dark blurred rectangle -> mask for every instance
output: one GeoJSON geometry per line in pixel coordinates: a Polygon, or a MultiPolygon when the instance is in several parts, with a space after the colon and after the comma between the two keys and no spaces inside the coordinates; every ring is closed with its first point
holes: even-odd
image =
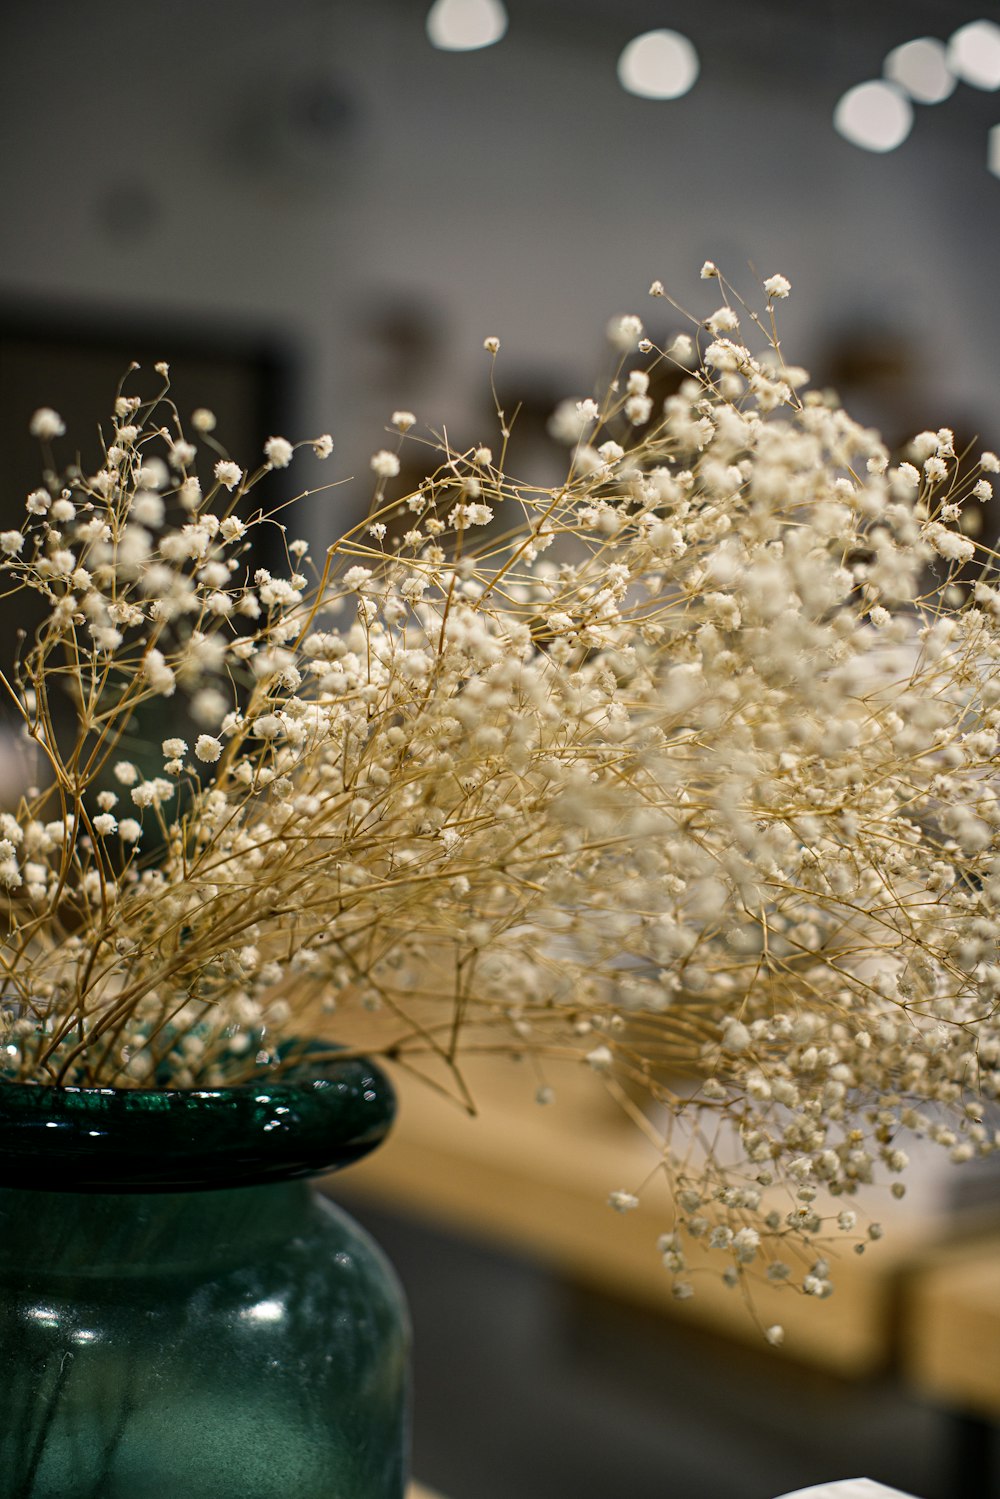
{"type": "MultiPolygon", "coordinates": [[[[266,334],[230,326],[186,325],[172,318],[127,320],[121,313],[65,310],[0,303],[0,523],[7,527],[21,524],[25,496],[42,481],[40,448],[27,429],[33,412],[40,407],[54,407],[66,425],[66,436],[55,443],[56,459],[62,467],[78,459],[84,472],[95,472],[103,463],[98,428],[109,434],[116,390],[127,375],[126,392],[146,398],[155,394],[164,383],[153,367],[162,360],[170,364],[171,396],[184,423],[196,407],[207,407],[217,415],[216,439],[244,469],[257,465],[265,438],[294,429],[296,360],[290,348],[266,334]],[[128,374],[133,361],[141,368],[128,374]]],[[[269,475],[267,502],[285,499],[286,475],[269,475]]],[[[196,466],[204,486],[218,453],[206,447],[196,466]]]]}

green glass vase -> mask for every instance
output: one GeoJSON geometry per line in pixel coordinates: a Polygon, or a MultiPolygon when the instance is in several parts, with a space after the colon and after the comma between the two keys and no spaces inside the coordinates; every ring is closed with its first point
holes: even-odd
{"type": "Polygon", "coordinates": [[[0,1082],[0,1496],[4,1499],[403,1499],[407,1461],[408,1322],[395,1274],[370,1238],[303,1178],[354,1161],[382,1140],[394,1113],[394,1097],[387,1079],[367,1061],[320,1061],[306,1055],[295,1070],[235,1087],[172,1091],[42,1087],[0,1082]]]}

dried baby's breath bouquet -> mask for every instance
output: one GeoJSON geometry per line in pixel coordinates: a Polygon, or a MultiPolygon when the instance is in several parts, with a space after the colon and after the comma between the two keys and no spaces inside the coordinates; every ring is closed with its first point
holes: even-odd
{"type": "MultiPolygon", "coordinates": [[[[8,704],[36,755],[35,785],[0,817],[3,1075],[36,1085],[204,1086],[250,1074],[288,1034],[363,1035],[363,1048],[452,1079],[460,1094],[465,1050],[524,1052],[544,1058],[575,1053],[634,1104],[637,1087],[708,1146],[695,1163],[676,1133],[663,1144],[677,1221],[659,1245],[681,1296],[697,1249],[718,1250],[732,1279],[755,1263],[787,1277],[781,1243],[854,1230],[854,1213],[819,1206],[905,1164],[900,1127],[931,1135],[960,1160],[991,1151],[999,1051],[1000,809],[994,777],[1000,720],[1000,598],[995,553],[965,534],[1000,465],[992,453],[961,463],[949,430],[919,433],[902,463],[782,357],[773,314],[789,283],[771,276],[755,313],[707,263],[721,306],[661,350],[630,315],[610,327],[617,365],[604,395],[564,402],[550,424],[569,452],[563,482],[539,487],[507,473],[508,422],[498,401],[495,446],[456,451],[396,412],[391,445],[376,453],[369,515],[317,557],[250,496],[267,472],[328,456],[332,441],[268,440],[260,469],[248,474],[218,446],[208,411],[184,420],[172,403],[167,366],[150,398],[119,392],[97,474],[66,467],[61,419],[44,409],[32,421],[48,470],[20,528],[0,532],[4,591],[41,600],[44,616],[2,678],[8,704]],[[427,478],[408,494],[398,482],[401,445],[426,461],[427,478]],[[282,565],[261,566],[258,539],[278,536],[282,565]],[[730,1160],[710,1145],[723,1125],[738,1148],[730,1160]]],[[[807,1254],[793,1281],[816,1295],[829,1291],[825,1266],[807,1254]]]]}

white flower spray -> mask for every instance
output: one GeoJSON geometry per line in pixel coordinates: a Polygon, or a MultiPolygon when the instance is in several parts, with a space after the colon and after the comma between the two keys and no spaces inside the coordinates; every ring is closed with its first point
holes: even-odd
{"type": "MultiPolygon", "coordinates": [[[[903,463],[782,359],[772,317],[790,282],[769,276],[762,319],[707,261],[701,272],[725,301],[660,350],[631,313],[608,328],[617,368],[606,392],[563,402],[550,429],[569,449],[564,482],[548,489],[505,472],[507,421],[497,407],[503,448],[439,446],[437,466],[414,493],[397,493],[398,452],[375,452],[373,510],[313,565],[307,541],[289,542],[284,574],[258,566],[250,547],[267,518],[247,498],[269,470],[329,456],[334,442],[268,439],[256,473],[220,457],[203,491],[193,470],[198,454],[168,396],[119,398],[99,472],[51,477],[27,497],[23,527],[0,532],[4,587],[40,597],[46,617],[1,684],[39,763],[38,786],[0,820],[4,1054],[8,1076],[35,1083],[196,1086],[230,1078],[303,1025],[449,1077],[464,1098],[463,1047],[578,1058],[632,1110],[640,1087],[669,1121],[661,1151],[677,1219],[659,1248],[681,1298],[706,1254],[734,1284],[756,1273],[822,1298],[833,1288],[820,1244],[861,1230],[839,1200],[906,1167],[901,1130],[934,1138],[958,1161],[992,1151],[1000,1053],[1000,801],[994,783],[1000,731],[1000,593],[995,554],[964,531],[965,501],[989,499],[995,454],[962,468],[948,429],[919,434],[903,463]],[[160,699],[179,730],[141,767],[133,745],[160,699]],[[693,1165],[684,1140],[725,1138],[734,1142],[693,1165]]],[[[44,409],[31,422],[49,456],[65,434],[59,416],[44,409]]],[[[397,441],[437,445],[401,410],[391,416],[397,441]]],[[[643,1184],[616,1185],[609,1200],[620,1213],[641,1207],[643,1184]]],[[[188,424],[196,439],[213,433],[215,416],[200,408],[188,424]]]]}

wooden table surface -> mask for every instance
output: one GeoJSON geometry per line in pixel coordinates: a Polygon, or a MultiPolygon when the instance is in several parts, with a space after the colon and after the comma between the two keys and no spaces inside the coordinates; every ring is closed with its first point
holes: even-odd
{"type": "MultiPolygon", "coordinates": [[[[400,1095],[400,1115],[391,1137],[378,1151],[329,1185],[332,1195],[359,1196],[463,1234],[531,1253],[577,1282],[644,1304],[661,1313],[757,1344],[762,1336],[740,1299],[714,1275],[699,1276],[695,1297],[677,1303],[655,1247],[658,1235],[671,1227],[671,1207],[665,1183],[659,1197],[651,1191],[638,1210],[621,1215],[608,1208],[610,1190],[635,1191],[657,1165],[657,1148],[616,1111],[589,1070],[581,1067],[551,1078],[558,1100],[543,1108],[535,1102],[537,1079],[527,1066],[480,1058],[468,1064],[468,1079],[480,1111],[475,1119],[418,1080],[394,1074],[400,1095]]],[[[898,1298],[904,1274],[955,1231],[948,1219],[929,1219],[883,1198],[878,1205],[886,1220],[886,1237],[859,1257],[845,1244],[831,1261],[836,1294],[822,1302],[761,1281],[753,1293],[760,1326],[780,1322],[786,1329],[785,1351],[795,1357],[849,1377],[862,1377],[888,1368],[898,1353],[898,1298]]]]}

